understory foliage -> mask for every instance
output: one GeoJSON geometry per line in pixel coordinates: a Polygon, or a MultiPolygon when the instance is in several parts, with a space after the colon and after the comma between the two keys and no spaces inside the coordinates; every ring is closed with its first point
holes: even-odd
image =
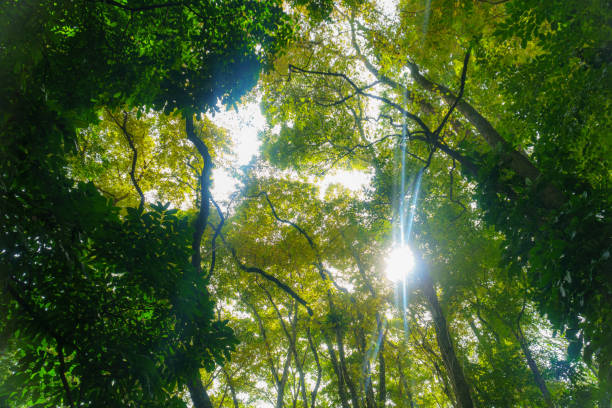
{"type": "Polygon", "coordinates": [[[163,3],[117,0],[56,1],[10,0],[0,6],[0,198],[0,408],[9,407],[328,407],[357,408],[408,407],[611,407],[612,392],[611,130],[610,103],[611,8],[606,0],[569,1],[401,0],[396,2],[342,1],[182,1],[163,3]],[[247,166],[231,168],[237,135],[215,123],[214,112],[238,104],[252,88],[266,120],[260,151],[247,166]],[[386,258],[397,241],[410,242],[415,265],[402,283],[385,279],[386,258]],[[238,185],[229,197],[213,197],[210,192],[220,182],[212,168],[226,168],[238,185]],[[337,170],[368,177],[360,189],[322,182],[337,170]],[[404,218],[411,228],[398,228],[404,218]]]}

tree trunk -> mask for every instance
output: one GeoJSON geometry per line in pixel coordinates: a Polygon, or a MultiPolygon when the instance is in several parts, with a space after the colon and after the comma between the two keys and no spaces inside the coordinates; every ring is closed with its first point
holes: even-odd
{"type": "Polygon", "coordinates": [[[462,369],[457,358],[448,328],[447,323],[437,297],[431,276],[425,267],[421,265],[420,276],[422,289],[430,305],[433,320],[438,344],[442,357],[443,362],[450,378],[452,388],[460,408],[473,408],[474,406],[469,387],[462,369]]]}
{"type": "Polygon", "coordinates": [[[360,407],[358,395],[353,382],[350,377],[346,363],[342,330],[337,324],[334,329],[335,331],[338,348],[339,359],[340,363],[340,367],[344,377],[344,381],[348,388],[351,397],[353,408],[358,408],[360,407]]]}
{"type": "Polygon", "coordinates": [[[519,323],[517,330],[513,330],[513,334],[519,343],[522,350],[526,358],[529,367],[533,375],[536,384],[540,390],[543,396],[547,406],[550,408],[554,408],[554,404],[549,391],[538,367],[533,357],[523,333],[521,329],[519,323]]]}
{"type": "MultiPolygon", "coordinates": [[[[203,141],[196,136],[193,121],[193,115],[188,114],[184,116],[185,120],[187,137],[195,146],[204,160],[204,168],[200,178],[201,190],[201,196],[199,213],[195,223],[192,244],[192,256],[191,263],[198,272],[201,272],[201,245],[202,237],[206,228],[209,212],[209,204],[210,198],[209,187],[211,182],[212,166],[212,161],[207,148],[203,141]]],[[[201,381],[199,370],[191,375],[192,377],[187,384],[193,404],[195,408],[212,408],[211,402],[201,381]]]]}
{"type": "Polygon", "coordinates": [[[399,374],[400,378],[400,393],[401,393],[403,388],[404,392],[408,398],[410,408],[414,408],[414,404],[413,399],[411,387],[408,384],[405,377],[401,363],[401,357],[399,354],[396,360],[399,374]]]}
{"type": "MultiPolygon", "coordinates": [[[[502,157],[510,169],[520,176],[535,181],[541,174],[540,172],[527,157],[512,148],[510,144],[502,137],[486,118],[479,113],[474,107],[463,99],[457,102],[456,108],[476,129],[492,150],[501,150],[502,157]]],[[[446,104],[451,105],[456,102],[456,96],[447,88],[441,85],[434,83],[422,75],[415,64],[409,64],[412,77],[416,83],[424,89],[432,93],[440,93],[446,104]]],[[[548,208],[556,209],[560,207],[565,200],[563,195],[556,187],[551,184],[546,184],[538,191],[538,197],[543,204],[548,208]]]]}
{"type": "Polygon", "coordinates": [[[311,408],[315,408],[315,404],[318,390],[321,380],[322,370],[318,355],[317,349],[314,344],[310,331],[310,329],[307,325],[306,331],[309,344],[311,350],[313,354],[313,357],[317,367],[317,378],[315,386],[311,394],[311,408]]]}
{"type": "Polygon", "coordinates": [[[386,401],[387,397],[386,382],[386,364],[384,356],[384,345],[386,334],[387,333],[383,333],[384,327],[381,320],[379,315],[377,313],[377,319],[379,327],[379,344],[378,359],[379,371],[378,398],[378,404],[379,408],[384,408],[386,401]]]}
{"type": "Polygon", "coordinates": [[[292,356],[291,350],[288,350],[283,369],[282,375],[277,385],[277,397],[276,408],[284,408],[284,394],[286,383],[288,378],[289,368],[292,356]]]}
{"type": "Polygon", "coordinates": [[[600,390],[599,404],[599,408],[612,408],[612,362],[609,357],[603,355],[603,352],[600,357],[598,373],[598,378],[600,390]]]}
{"type": "Polygon", "coordinates": [[[348,401],[348,397],[344,380],[344,375],[339,365],[337,357],[328,334],[324,333],[325,342],[330,356],[331,363],[338,380],[338,393],[341,402],[342,408],[350,408],[348,401]]]}
{"type": "Polygon", "coordinates": [[[187,385],[194,408],[213,408],[212,404],[204,386],[203,385],[199,373],[197,373],[192,379],[187,382],[187,385]]]}
{"type": "Polygon", "coordinates": [[[235,408],[239,408],[239,405],[236,392],[233,381],[225,368],[223,368],[223,372],[225,375],[227,383],[229,387],[230,393],[234,407],[235,408]]]}

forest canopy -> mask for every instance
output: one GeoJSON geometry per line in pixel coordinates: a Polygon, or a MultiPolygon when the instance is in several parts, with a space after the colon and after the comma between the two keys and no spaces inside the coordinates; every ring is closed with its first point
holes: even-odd
{"type": "Polygon", "coordinates": [[[391,0],[387,1],[273,0],[184,0],[161,2],[134,0],[6,0],[0,8],[0,407],[193,407],[197,408],[300,407],[382,408],[387,407],[612,407],[611,120],[612,9],[606,0],[391,0]],[[238,131],[220,124],[216,115],[230,108],[240,113],[248,103],[257,103],[266,122],[258,137],[262,144],[247,166],[233,166],[238,131]],[[320,181],[337,171],[368,174],[368,183],[357,191],[338,183],[324,190],[320,181]],[[237,186],[229,197],[215,197],[216,168],[227,168],[237,186]]]}

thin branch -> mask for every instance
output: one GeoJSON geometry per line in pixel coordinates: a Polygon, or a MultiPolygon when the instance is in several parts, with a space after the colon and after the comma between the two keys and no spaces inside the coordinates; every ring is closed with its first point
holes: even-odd
{"type": "Polygon", "coordinates": [[[351,94],[345,96],[338,100],[328,103],[326,103],[314,101],[317,105],[324,107],[330,107],[340,105],[359,94],[368,89],[371,88],[380,83],[380,81],[376,81],[371,84],[365,86],[361,88],[357,91],[351,94]]]}
{"type": "Polygon", "coordinates": [[[465,56],[462,70],[460,86],[460,90],[451,106],[442,121],[434,132],[435,137],[439,137],[441,131],[448,120],[450,116],[463,96],[465,85],[469,60],[471,53],[471,46],[470,46],[465,56]]]}
{"type": "Polygon", "coordinates": [[[308,233],[298,225],[288,220],[279,217],[266,191],[262,191],[256,195],[248,198],[256,198],[263,195],[267,202],[275,219],[280,222],[290,226],[297,230],[307,241],[309,245],[315,254],[316,260],[314,264],[317,268],[321,277],[324,281],[329,279],[336,289],[348,294],[348,289],[342,287],[336,283],[331,274],[323,265],[321,256],[317,246],[308,233]]]}
{"type": "Polygon", "coordinates": [[[295,72],[305,74],[310,74],[324,76],[334,77],[342,79],[348,83],[355,91],[357,93],[362,95],[382,102],[394,108],[418,124],[421,129],[427,134],[431,134],[431,131],[427,125],[417,116],[406,110],[398,104],[385,97],[372,94],[365,92],[352,81],[349,77],[344,74],[335,72],[326,71],[317,71],[304,69],[290,64],[289,69],[290,73],[295,72]]]}
{"type": "Polygon", "coordinates": [[[318,390],[320,385],[322,372],[321,371],[321,366],[316,348],[314,345],[310,331],[310,327],[307,325],[306,330],[307,337],[309,344],[310,348],[313,354],[314,359],[317,367],[317,378],[315,386],[311,394],[311,408],[315,408],[315,403],[318,390]]]}
{"type": "Polygon", "coordinates": [[[245,272],[257,274],[263,277],[274,284],[293,298],[305,308],[310,316],[312,316],[313,312],[307,302],[290,287],[274,276],[257,267],[244,264],[237,255],[235,248],[229,245],[225,239],[222,233],[218,234],[229,249],[238,268],[245,272]]]}
{"type": "Polygon", "coordinates": [[[314,241],[306,231],[294,222],[284,219],[279,217],[274,206],[271,201],[266,191],[262,191],[256,195],[248,198],[257,198],[261,196],[264,196],[268,204],[274,218],[278,221],[284,224],[289,225],[298,231],[307,241],[309,245],[315,254],[316,258],[317,258],[316,265],[323,280],[327,279],[325,271],[322,264],[320,255],[317,247],[314,241]]]}
{"type": "Polygon", "coordinates": [[[107,108],[106,110],[107,114],[112,118],[115,123],[121,130],[128,143],[129,146],[132,151],[132,158],[130,171],[129,173],[131,181],[139,196],[140,196],[140,200],[138,208],[139,213],[143,212],[145,201],[145,197],[142,190],[139,185],[138,181],[136,178],[135,173],[137,162],[138,156],[138,152],[135,146],[133,137],[127,129],[128,113],[127,111],[123,111],[123,120],[121,123],[107,108]]]}

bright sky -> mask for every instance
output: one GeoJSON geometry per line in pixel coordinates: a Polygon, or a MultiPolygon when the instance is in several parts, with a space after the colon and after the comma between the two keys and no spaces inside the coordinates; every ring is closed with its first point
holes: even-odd
{"type": "MultiPolygon", "coordinates": [[[[257,134],[265,129],[266,121],[261,113],[258,102],[249,102],[238,107],[238,111],[232,109],[215,114],[211,119],[217,125],[227,129],[234,144],[235,157],[230,158],[229,166],[236,168],[248,164],[253,157],[258,154],[261,143],[257,134]]],[[[338,183],[351,190],[357,191],[370,182],[371,176],[367,173],[359,171],[351,171],[340,170],[329,172],[320,183],[320,193],[322,198],[330,184],[338,183]]],[[[236,181],[225,168],[218,166],[213,170],[213,184],[212,193],[215,200],[222,201],[227,200],[236,189],[236,181]]]]}

